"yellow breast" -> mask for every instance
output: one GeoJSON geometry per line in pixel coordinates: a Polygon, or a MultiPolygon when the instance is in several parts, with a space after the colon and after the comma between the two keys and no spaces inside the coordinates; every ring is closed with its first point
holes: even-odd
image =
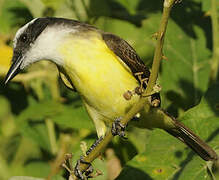
{"type": "Polygon", "coordinates": [[[113,120],[115,117],[122,116],[126,113],[133,104],[136,103],[139,97],[135,96],[130,100],[128,101],[124,99],[123,95],[127,90],[131,90],[135,89],[138,85],[137,81],[132,75],[130,71],[124,65],[114,53],[109,49],[105,43],[97,33],[88,38],[76,37],[74,36],[65,41],[62,46],[58,51],[62,54],[64,60],[64,64],[63,68],[70,78],[75,87],[85,102],[94,108],[103,115],[113,120]]]}

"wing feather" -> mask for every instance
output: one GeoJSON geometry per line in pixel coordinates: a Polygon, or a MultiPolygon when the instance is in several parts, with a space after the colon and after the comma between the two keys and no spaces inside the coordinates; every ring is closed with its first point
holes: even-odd
{"type": "Polygon", "coordinates": [[[119,37],[115,35],[108,33],[103,33],[102,35],[103,39],[106,43],[110,50],[112,50],[130,69],[137,80],[139,81],[138,76],[137,78],[136,73],[143,73],[142,78],[149,78],[150,74],[150,72],[149,70],[144,63],[137,54],[136,52],[126,41],[119,37]]]}
{"type": "MultiPolygon", "coordinates": [[[[143,73],[141,76],[141,78],[147,78],[147,83],[150,75],[150,71],[149,70],[144,63],[137,54],[136,52],[126,41],[119,37],[110,33],[107,33],[103,32],[102,35],[103,39],[106,43],[109,49],[111,50],[128,66],[132,73],[135,78],[140,82],[140,81],[136,73],[143,73]]],[[[161,102],[159,93],[156,93],[151,96],[151,102],[155,100],[158,100],[159,104],[156,106],[160,106],[160,102],[161,102]]],[[[146,84],[144,82],[144,88],[146,88],[146,84]]]]}

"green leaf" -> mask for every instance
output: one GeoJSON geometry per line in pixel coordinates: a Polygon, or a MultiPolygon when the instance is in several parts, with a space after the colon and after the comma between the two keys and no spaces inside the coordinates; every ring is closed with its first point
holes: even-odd
{"type": "Polygon", "coordinates": [[[105,16],[109,16],[110,14],[110,9],[107,1],[97,0],[90,0],[89,3],[89,8],[87,9],[90,16],[93,17],[105,16]]]}
{"type": "Polygon", "coordinates": [[[92,121],[89,117],[84,107],[77,107],[65,106],[62,111],[62,112],[57,114],[56,116],[52,117],[52,120],[56,123],[62,126],[70,128],[80,129],[82,128],[89,129],[93,130],[94,128],[93,122],[92,121]]]}
{"type": "Polygon", "coordinates": [[[199,105],[187,111],[180,119],[186,125],[193,129],[194,132],[199,135],[212,145],[213,148],[216,148],[219,144],[219,137],[218,135],[219,127],[219,86],[218,84],[210,88],[202,99],[199,105]]]}
{"type": "Polygon", "coordinates": [[[65,178],[63,178],[63,177],[59,175],[56,175],[52,177],[52,180],[65,180],[65,178]]]}
{"type": "Polygon", "coordinates": [[[41,0],[41,1],[45,6],[54,8],[55,11],[61,4],[64,4],[62,3],[66,1],[64,0],[41,0]]]}
{"type": "Polygon", "coordinates": [[[89,129],[94,130],[94,126],[91,119],[89,118],[87,113],[83,107],[75,107],[72,105],[64,105],[54,101],[44,101],[37,103],[33,103],[33,102],[23,111],[20,114],[17,118],[16,122],[19,128],[21,133],[25,136],[30,138],[41,147],[47,150],[48,151],[50,151],[50,147],[47,129],[43,120],[47,118],[49,118],[60,126],[65,128],[84,129],[89,129]]]}
{"type": "Polygon", "coordinates": [[[54,16],[59,17],[63,17],[73,19],[77,19],[76,12],[73,11],[71,5],[68,4],[70,3],[64,3],[62,4],[58,7],[54,13],[54,16]]]}
{"type": "Polygon", "coordinates": [[[45,179],[32,177],[24,176],[15,176],[13,177],[12,177],[8,180],[43,180],[45,179]]]}
{"type": "MultiPolygon", "coordinates": [[[[211,179],[211,175],[209,175],[207,167],[207,163],[199,157],[192,151],[182,143],[168,134],[160,130],[153,130],[150,136],[147,141],[146,147],[146,151],[138,155],[133,159],[129,161],[117,179],[137,179],[135,180],[146,179],[150,180],[152,179],[156,180],[165,179],[175,179],[179,180],[192,179],[206,180],[211,179]]],[[[217,151],[219,150],[219,136],[218,132],[219,122],[219,85],[217,85],[208,90],[208,91],[202,99],[199,105],[187,111],[183,116],[181,120],[198,135],[204,140],[214,149],[217,151]]]]}
{"type": "Polygon", "coordinates": [[[24,4],[23,4],[18,0],[12,0],[14,1],[8,0],[4,0],[1,2],[0,11],[0,32],[3,33],[9,33],[13,29],[16,27],[23,25],[24,23],[28,21],[32,18],[30,13],[24,4]]]}
{"type": "Polygon", "coordinates": [[[10,105],[8,101],[4,96],[0,96],[0,102],[1,106],[0,111],[0,123],[2,119],[3,120],[5,117],[6,116],[10,113],[11,109],[10,110],[10,105]]]}
{"type": "Polygon", "coordinates": [[[205,11],[209,11],[211,8],[211,1],[202,1],[202,10],[205,11]]]}
{"type": "Polygon", "coordinates": [[[154,130],[149,138],[148,138],[146,146],[146,150],[145,152],[138,155],[126,165],[117,179],[119,180],[122,179],[134,179],[138,180],[143,179],[167,179],[173,176],[173,174],[179,169],[178,165],[181,159],[185,158],[186,153],[185,152],[181,150],[184,146],[179,142],[176,140],[160,130],[154,130]],[[181,154],[178,157],[177,154],[181,154]]]}
{"type": "Polygon", "coordinates": [[[33,17],[39,17],[43,15],[43,11],[45,7],[43,3],[39,0],[30,0],[32,1],[26,0],[20,0],[20,2],[21,2],[28,8],[31,13],[33,17]]]}
{"type": "Polygon", "coordinates": [[[54,116],[62,111],[63,106],[59,103],[52,101],[45,101],[41,102],[38,103],[36,102],[32,104],[31,104],[23,111],[22,111],[20,115],[19,113],[18,120],[16,120],[20,122],[24,121],[29,120],[35,121],[42,120],[45,118],[53,117],[54,116]]]}
{"type": "Polygon", "coordinates": [[[80,107],[76,107],[73,105],[64,105],[54,101],[41,101],[43,102],[35,103],[31,104],[28,108],[23,111],[22,112],[18,117],[18,122],[21,123],[27,120],[36,121],[41,121],[45,119],[45,118],[49,118],[51,119],[58,124],[64,126],[64,127],[80,129],[81,128],[93,129],[94,127],[91,119],[89,118],[87,113],[84,107],[78,106],[80,107]]]}
{"type": "Polygon", "coordinates": [[[30,175],[36,177],[47,177],[50,171],[50,165],[48,163],[40,161],[35,161],[37,162],[32,161],[34,162],[31,162],[25,165],[25,173],[26,175],[30,175]]]}
{"type": "Polygon", "coordinates": [[[140,0],[134,0],[136,1],[130,0],[120,0],[116,1],[118,2],[126,8],[130,14],[134,14],[137,13],[138,7],[139,9],[138,5],[140,4],[140,0]]]}
{"type": "Polygon", "coordinates": [[[181,28],[177,26],[174,22],[170,21],[168,26],[167,33],[165,40],[164,54],[168,59],[167,61],[163,60],[162,66],[162,70],[160,79],[162,86],[162,92],[165,97],[164,101],[166,106],[168,101],[170,103],[174,102],[175,103],[173,108],[181,108],[185,110],[191,107],[199,102],[201,96],[206,90],[208,86],[209,75],[210,71],[210,65],[209,60],[211,56],[211,52],[207,48],[206,42],[206,38],[204,32],[200,27],[194,26],[194,30],[196,34],[196,38],[192,38],[183,32],[181,28]]]}
{"type": "Polygon", "coordinates": [[[19,124],[20,131],[22,135],[33,140],[33,142],[34,142],[40,146],[40,147],[49,152],[51,151],[47,128],[46,127],[44,123],[29,123],[26,121],[25,121],[21,124],[19,124]]]}
{"type": "MultiPolygon", "coordinates": [[[[137,52],[142,59],[143,60],[145,60],[145,63],[148,64],[151,62],[154,48],[154,43],[152,39],[152,35],[155,31],[155,30],[150,31],[149,23],[150,23],[154,20],[146,20],[143,22],[148,22],[147,24],[143,23],[142,27],[138,27],[135,25],[127,21],[117,19],[109,18],[99,18],[97,22],[96,21],[96,26],[97,26],[107,32],[110,32],[119,36],[127,41],[137,52]]],[[[155,29],[156,26],[154,26],[154,30],[155,29]]]]}

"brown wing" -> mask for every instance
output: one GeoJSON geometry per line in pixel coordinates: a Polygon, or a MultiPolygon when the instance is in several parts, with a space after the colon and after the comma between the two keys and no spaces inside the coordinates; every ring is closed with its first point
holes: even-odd
{"type": "MultiPolygon", "coordinates": [[[[102,35],[103,39],[106,43],[109,48],[110,49],[129,67],[132,72],[134,77],[139,81],[139,79],[136,73],[144,73],[140,76],[143,78],[149,78],[150,74],[150,72],[148,68],[146,67],[144,63],[137,54],[136,52],[126,41],[119,37],[115,35],[108,33],[103,32],[102,35]]],[[[151,101],[158,100],[160,105],[160,97],[159,93],[156,93],[152,95],[152,97],[151,101]]],[[[146,86],[144,83],[144,88],[146,88],[146,86]]]]}
{"type": "Polygon", "coordinates": [[[149,78],[150,74],[150,72],[148,68],[146,67],[144,63],[137,54],[136,52],[126,41],[119,37],[115,35],[108,33],[103,33],[102,35],[103,39],[106,43],[109,48],[110,49],[128,66],[137,80],[139,81],[139,80],[135,74],[139,72],[141,72],[143,73],[142,78],[149,78]]]}

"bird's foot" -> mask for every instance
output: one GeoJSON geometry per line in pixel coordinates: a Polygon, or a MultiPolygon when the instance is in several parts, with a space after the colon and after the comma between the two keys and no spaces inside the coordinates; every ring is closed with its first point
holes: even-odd
{"type": "Polygon", "coordinates": [[[125,139],[127,139],[127,137],[125,137],[125,128],[127,127],[120,122],[122,118],[120,117],[118,118],[116,118],[112,125],[111,132],[113,136],[119,135],[121,137],[125,139]]]}
{"type": "Polygon", "coordinates": [[[87,180],[89,178],[94,178],[103,174],[100,170],[96,169],[98,170],[95,170],[96,172],[94,173],[94,170],[91,164],[90,162],[86,162],[83,158],[82,155],[79,160],[78,160],[74,170],[74,174],[78,179],[83,180],[87,180]],[[80,168],[80,164],[84,164],[88,165],[87,169],[85,171],[81,171],[80,168]],[[85,175],[82,174],[84,173],[85,175]]]}
{"type": "Polygon", "coordinates": [[[93,168],[91,164],[91,163],[84,161],[82,155],[80,158],[77,162],[74,171],[72,168],[72,154],[66,154],[65,157],[63,164],[62,162],[62,167],[64,167],[69,173],[70,174],[69,179],[73,179],[73,173],[78,179],[85,180],[92,177],[90,174],[93,172],[93,168]],[[85,164],[89,166],[88,167],[85,171],[81,171],[80,168],[80,164],[83,163],[85,164]],[[85,173],[85,176],[82,174],[85,173]]]}
{"type": "Polygon", "coordinates": [[[93,172],[93,168],[90,162],[86,162],[83,158],[82,155],[79,160],[77,162],[74,170],[74,174],[78,179],[85,180],[89,178],[90,178],[94,177],[91,175],[93,172]],[[82,164],[84,164],[88,165],[87,169],[85,171],[81,171],[80,169],[80,165],[82,164]],[[85,176],[83,174],[84,172],[85,176]]]}
{"type": "MultiPolygon", "coordinates": [[[[94,171],[92,166],[90,162],[86,162],[83,158],[82,155],[79,160],[78,160],[74,170],[74,173],[76,177],[83,180],[85,179],[92,178],[98,176],[102,174],[100,171],[96,171],[96,175],[92,175],[93,171],[94,171]],[[88,167],[85,171],[81,171],[80,168],[80,164],[84,164],[88,165],[88,167]],[[85,176],[83,174],[84,172],[85,176]]],[[[90,154],[103,139],[102,135],[101,137],[96,140],[86,152],[86,156],[90,154]]]]}

